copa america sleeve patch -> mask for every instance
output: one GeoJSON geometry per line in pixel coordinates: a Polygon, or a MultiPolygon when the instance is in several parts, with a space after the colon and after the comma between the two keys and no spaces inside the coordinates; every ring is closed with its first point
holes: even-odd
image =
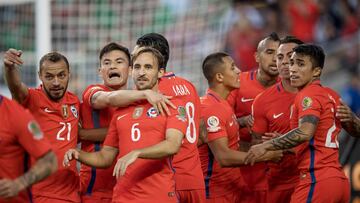
{"type": "Polygon", "coordinates": [[[313,102],[313,100],[309,97],[304,97],[302,101],[302,103],[303,111],[310,108],[312,106],[313,102]]]}
{"type": "Polygon", "coordinates": [[[33,136],[35,140],[39,140],[43,139],[43,133],[40,128],[38,124],[34,121],[30,121],[28,124],[28,129],[33,136]]]}
{"type": "Polygon", "coordinates": [[[179,120],[183,122],[186,122],[187,120],[186,116],[186,112],[185,107],[181,106],[178,106],[177,111],[178,111],[178,115],[175,116],[179,119],[177,120],[179,120]]]}
{"type": "Polygon", "coordinates": [[[218,117],[214,116],[210,116],[207,120],[207,127],[208,125],[207,130],[209,132],[217,132],[222,128],[218,125],[220,124],[218,117]]]}

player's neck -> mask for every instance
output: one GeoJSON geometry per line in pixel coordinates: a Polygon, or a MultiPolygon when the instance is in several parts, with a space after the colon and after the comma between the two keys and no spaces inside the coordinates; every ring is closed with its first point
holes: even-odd
{"type": "Polygon", "coordinates": [[[112,91],[121,90],[126,90],[127,89],[127,85],[117,86],[111,86],[113,87],[105,85],[107,87],[112,91]]]}
{"type": "Polygon", "coordinates": [[[297,93],[298,91],[299,90],[295,87],[292,87],[290,81],[290,79],[282,79],[281,82],[283,87],[285,91],[292,93],[297,93]]]}
{"type": "Polygon", "coordinates": [[[226,100],[228,96],[229,95],[231,90],[230,90],[227,88],[221,85],[213,85],[215,86],[210,86],[209,89],[210,89],[219,95],[221,98],[226,100]]]}
{"type": "Polygon", "coordinates": [[[259,68],[257,72],[256,77],[257,80],[261,85],[265,87],[269,87],[273,85],[277,82],[277,77],[279,76],[271,76],[267,74],[264,72],[259,68]]]}

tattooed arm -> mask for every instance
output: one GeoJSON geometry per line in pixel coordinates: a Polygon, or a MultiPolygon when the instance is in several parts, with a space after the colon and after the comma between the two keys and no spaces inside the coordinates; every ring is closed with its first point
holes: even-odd
{"type": "Polygon", "coordinates": [[[33,184],[38,182],[47,177],[56,171],[58,166],[57,161],[55,154],[51,151],[50,151],[42,157],[36,161],[36,162],[30,170],[23,175],[14,180],[6,179],[0,179],[0,197],[4,198],[8,198],[16,196],[19,192],[32,185],[33,184]]]}
{"type": "Polygon", "coordinates": [[[299,127],[290,131],[287,133],[281,136],[258,145],[252,146],[248,153],[244,163],[251,163],[253,164],[255,160],[263,155],[268,151],[278,150],[283,149],[289,149],[299,145],[304,142],[310,140],[313,136],[316,130],[319,119],[318,117],[312,115],[308,115],[301,118],[299,123],[299,127]]]}

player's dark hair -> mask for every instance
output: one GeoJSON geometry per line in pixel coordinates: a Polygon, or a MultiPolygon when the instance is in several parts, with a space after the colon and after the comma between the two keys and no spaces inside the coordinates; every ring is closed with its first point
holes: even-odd
{"type": "Polygon", "coordinates": [[[131,61],[130,58],[130,53],[128,49],[128,48],[125,47],[121,45],[114,42],[110,42],[110,43],[106,45],[102,48],[100,52],[99,58],[100,62],[104,54],[108,53],[112,51],[117,50],[123,52],[127,57],[129,63],[129,65],[131,61]]]}
{"type": "Polygon", "coordinates": [[[145,47],[141,48],[135,53],[134,54],[132,57],[132,63],[133,65],[135,61],[138,57],[140,55],[143,53],[152,53],[155,57],[157,60],[159,67],[158,67],[159,69],[164,67],[164,58],[162,54],[156,49],[151,47],[145,47]]]}
{"type": "Polygon", "coordinates": [[[224,63],[223,58],[228,56],[230,55],[224,52],[217,52],[207,56],[204,60],[202,64],[202,67],[203,73],[209,84],[213,79],[214,77],[217,72],[216,71],[217,68],[224,63]]]}
{"type": "Polygon", "coordinates": [[[286,36],[280,40],[280,45],[283,44],[294,43],[298,45],[303,44],[304,44],[304,42],[297,38],[293,36],[286,36]]]}
{"type": "Polygon", "coordinates": [[[169,44],[166,38],[160,34],[156,33],[149,33],[142,36],[137,40],[136,45],[138,45],[140,47],[151,47],[157,50],[161,53],[164,58],[164,69],[166,68],[170,53],[169,44]]]}
{"type": "Polygon", "coordinates": [[[265,40],[281,41],[280,40],[280,39],[277,33],[276,32],[272,32],[271,34],[266,37],[265,36],[265,40]]]}
{"type": "Polygon", "coordinates": [[[315,68],[315,67],[319,67],[322,69],[324,65],[325,55],[323,50],[320,46],[312,44],[301,44],[303,45],[299,45],[292,50],[297,54],[305,56],[309,56],[312,63],[312,67],[315,68]]]}
{"type": "Polygon", "coordinates": [[[66,64],[68,71],[69,69],[69,63],[66,57],[63,55],[57,52],[51,52],[44,55],[40,60],[39,65],[40,73],[42,70],[42,66],[45,61],[50,61],[54,63],[61,61],[64,61],[66,64]]]}

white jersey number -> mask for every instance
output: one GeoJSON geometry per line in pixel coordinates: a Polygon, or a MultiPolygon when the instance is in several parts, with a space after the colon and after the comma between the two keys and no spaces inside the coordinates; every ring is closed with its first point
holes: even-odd
{"type": "Polygon", "coordinates": [[[66,141],[64,140],[70,141],[71,127],[71,123],[61,122],[58,123],[61,125],[62,125],[62,127],[58,132],[56,138],[56,139],[62,141],[66,141]],[[67,133],[65,133],[62,135],[62,134],[65,130],[67,126],[67,133]],[[66,134],[66,136],[64,135],[66,134]]]}
{"type": "Polygon", "coordinates": [[[139,123],[135,123],[132,125],[131,132],[131,137],[132,141],[136,142],[140,140],[139,139],[141,138],[141,132],[139,128],[136,127],[140,124],[139,123]]]}
{"type": "Polygon", "coordinates": [[[187,102],[185,107],[188,120],[188,124],[186,132],[186,138],[189,142],[190,143],[195,143],[197,134],[196,130],[195,119],[194,121],[195,113],[195,108],[193,103],[191,102],[187,102]]]}
{"type": "MultiPolygon", "coordinates": [[[[335,129],[336,131],[335,117],[334,120],[333,124],[329,129],[327,133],[325,144],[326,147],[333,148],[338,148],[339,146],[337,139],[337,134],[334,134],[335,129]],[[333,140],[335,141],[332,141],[333,140]]],[[[334,110],[335,109],[331,108],[331,111],[334,112],[334,110]]]]}

